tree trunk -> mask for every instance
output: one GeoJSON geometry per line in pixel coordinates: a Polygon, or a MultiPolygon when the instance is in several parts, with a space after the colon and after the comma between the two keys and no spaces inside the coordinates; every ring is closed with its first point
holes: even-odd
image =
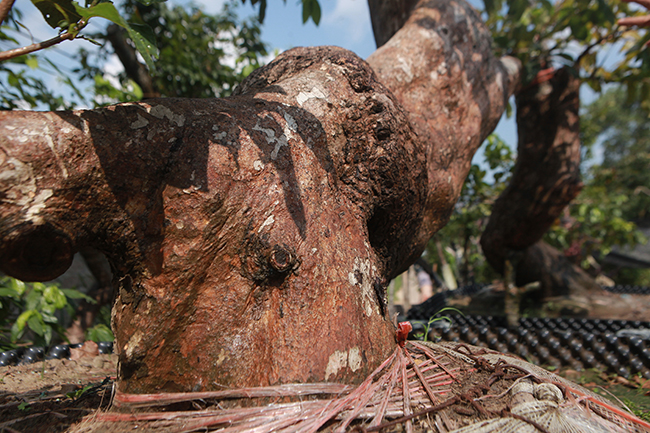
{"type": "Polygon", "coordinates": [[[374,36],[377,46],[380,47],[386,43],[397,31],[401,29],[410,16],[411,12],[418,2],[415,0],[368,0],[374,36]]]}
{"type": "Polygon", "coordinates": [[[481,239],[481,245],[488,261],[497,271],[503,273],[505,260],[509,258],[515,267],[516,283],[520,286],[535,281],[541,281],[542,291],[547,297],[565,294],[578,287],[591,288],[595,285],[586,274],[572,264],[557,251],[539,240],[581,189],[579,166],[580,162],[579,95],[580,80],[567,69],[560,69],[547,81],[531,85],[517,93],[518,155],[512,178],[508,186],[495,203],[488,223],[481,239]]]}
{"type": "Polygon", "coordinates": [[[88,244],[104,252],[111,263],[117,294],[112,316],[119,362],[119,388],[125,392],[185,391],[312,381],[359,382],[395,348],[394,329],[386,311],[384,292],[387,283],[420,255],[428,238],[444,223],[455,202],[476,147],[494,127],[518,76],[517,64],[510,62],[510,70],[491,57],[488,33],[467,5],[423,1],[401,31],[370,59],[372,64],[396,95],[383,85],[365,62],[346,50],[330,47],[292,49],[249,76],[231,98],[210,100],[159,99],[76,112],[0,112],[0,267],[9,274],[27,280],[49,280],[68,268],[73,252],[88,244]],[[403,108],[431,112],[406,114],[403,108]],[[429,55],[407,46],[406,39],[429,55]]]}

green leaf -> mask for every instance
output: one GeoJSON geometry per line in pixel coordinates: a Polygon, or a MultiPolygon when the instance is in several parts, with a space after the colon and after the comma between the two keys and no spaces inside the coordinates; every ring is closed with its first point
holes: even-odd
{"type": "Polygon", "coordinates": [[[311,12],[312,4],[310,0],[303,0],[302,5],[303,6],[302,11],[302,21],[304,25],[308,20],[311,15],[311,12]]]}
{"type": "Polygon", "coordinates": [[[54,324],[58,324],[58,320],[57,317],[52,314],[49,314],[45,312],[42,312],[42,316],[43,320],[45,323],[54,324]]]}
{"type": "Polygon", "coordinates": [[[15,290],[8,288],[3,287],[1,288],[0,289],[0,297],[9,297],[16,298],[19,296],[18,295],[15,290]]]}
{"type": "Polygon", "coordinates": [[[25,282],[12,278],[10,280],[10,288],[14,289],[21,297],[24,293],[26,288],[25,282]]]}
{"type": "MultiPolygon", "coordinates": [[[[45,341],[45,346],[49,346],[52,339],[52,337],[53,331],[52,326],[48,326],[44,325],[44,330],[43,337],[45,341]]],[[[64,336],[65,339],[65,337],[63,334],[64,330],[60,328],[60,335],[64,336]]]]}
{"type": "Polygon", "coordinates": [[[32,315],[37,314],[37,311],[33,310],[28,310],[20,314],[16,321],[14,325],[18,331],[22,331],[25,327],[27,323],[27,322],[32,315]]]}
{"type": "Polygon", "coordinates": [[[41,302],[42,298],[42,294],[34,288],[31,289],[24,298],[25,302],[25,310],[37,310],[41,302]]]}
{"type": "Polygon", "coordinates": [[[19,339],[21,338],[24,332],[24,326],[23,329],[18,329],[18,322],[14,322],[11,329],[11,341],[14,343],[19,339]]]}
{"type": "Polygon", "coordinates": [[[266,0],[261,0],[260,3],[260,8],[259,12],[258,19],[260,23],[264,23],[263,22],[265,18],[266,6],[267,8],[266,0]]]}
{"type": "Polygon", "coordinates": [[[70,398],[71,399],[77,399],[83,395],[84,393],[90,389],[92,389],[93,385],[89,384],[80,389],[67,393],[66,392],[66,397],[70,398]]]}
{"type": "Polygon", "coordinates": [[[75,289],[60,289],[63,293],[69,299],[82,299],[92,304],[95,304],[96,302],[94,299],[86,295],[75,289]]]}
{"type": "Polygon", "coordinates": [[[87,330],[86,338],[95,342],[112,341],[114,340],[114,336],[110,328],[103,324],[99,324],[87,330]]]}
{"type": "Polygon", "coordinates": [[[126,29],[137,50],[143,57],[150,71],[154,69],[153,59],[157,59],[159,54],[158,50],[155,43],[155,37],[150,27],[142,24],[128,23],[119,13],[112,3],[101,3],[89,8],[84,8],[75,4],[77,12],[85,18],[98,17],[104,18],[126,29]]]}
{"type": "Polygon", "coordinates": [[[43,295],[44,299],[47,303],[52,305],[56,310],[61,309],[67,304],[67,300],[65,295],[59,288],[54,285],[49,285],[45,290],[43,295]]]}
{"type": "Polygon", "coordinates": [[[27,319],[27,324],[31,330],[35,332],[38,336],[44,336],[46,331],[47,326],[46,326],[40,313],[35,312],[27,319]]]}
{"type": "Polygon", "coordinates": [[[150,27],[146,25],[133,23],[129,23],[129,27],[126,28],[132,41],[133,41],[137,49],[143,57],[150,71],[154,71],[155,67],[153,61],[159,57],[159,51],[156,45],[155,35],[150,27]]]}
{"type": "Polygon", "coordinates": [[[25,60],[25,64],[32,69],[36,69],[38,66],[38,61],[37,57],[33,56],[28,56],[25,60]]]}
{"type": "Polygon", "coordinates": [[[312,4],[311,9],[311,17],[315,25],[318,26],[321,18],[321,8],[319,4],[318,0],[310,0],[312,4]]]}
{"type": "Polygon", "coordinates": [[[83,17],[77,12],[78,5],[71,0],[31,0],[34,5],[39,9],[47,23],[53,28],[62,28],[67,27],[71,24],[78,22],[83,17]]]}

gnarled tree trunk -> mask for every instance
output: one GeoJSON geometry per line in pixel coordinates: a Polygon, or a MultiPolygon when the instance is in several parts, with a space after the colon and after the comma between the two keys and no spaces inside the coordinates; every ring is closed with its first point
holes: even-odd
{"type": "Polygon", "coordinates": [[[113,312],[121,391],[130,392],[200,390],[322,380],[356,383],[377,366],[395,346],[394,330],[385,308],[384,289],[388,281],[419,256],[430,236],[446,222],[466,175],[474,151],[495,125],[517,80],[518,68],[514,62],[503,63],[491,57],[489,35],[467,3],[440,1],[421,1],[401,30],[369,60],[371,66],[343,48],[294,48],[251,75],[231,98],[213,100],[161,99],[72,112],[0,112],[0,265],[6,273],[28,280],[49,280],[65,270],[77,249],[88,244],[104,252],[112,264],[117,297],[113,312]]]}
{"type": "Polygon", "coordinates": [[[560,69],[555,72],[550,80],[531,85],[517,93],[518,155],[512,178],[508,186],[495,203],[488,223],[481,239],[481,245],[488,261],[497,271],[503,272],[505,260],[510,260],[515,268],[516,282],[519,287],[534,281],[540,281],[544,297],[564,295],[598,287],[593,280],[556,250],[539,240],[581,189],[579,166],[580,161],[579,94],[580,80],[567,69],[560,69]]]}

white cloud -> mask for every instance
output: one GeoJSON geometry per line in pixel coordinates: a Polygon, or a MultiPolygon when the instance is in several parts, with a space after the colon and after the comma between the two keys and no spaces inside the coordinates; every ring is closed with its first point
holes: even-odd
{"type": "Polygon", "coordinates": [[[344,32],[353,43],[361,41],[371,31],[369,9],[365,0],[337,0],[336,5],[333,11],[324,15],[323,24],[328,27],[335,27],[339,31],[344,32]]]}

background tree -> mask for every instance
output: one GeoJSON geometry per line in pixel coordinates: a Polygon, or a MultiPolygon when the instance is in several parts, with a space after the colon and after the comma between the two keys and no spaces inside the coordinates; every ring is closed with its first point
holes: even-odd
{"type": "Polygon", "coordinates": [[[642,49],[649,36],[633,31],[621,31],[615,28],[617,14],[628,13],[627,4],[610,5],[604,2],[570,1],[555,3],[511,0],[507,2],[487,2],[488,25],[492,28],[497,46],[505,52],[519,57],[526,66],[523,84],[516,94],[518,133],[518,157],[510,184],[495,204],[481,242],[488,261],[497,271],[503,272],[505,261],[513,262],[518,286],[540,280],[542,297],[576,294],[599,287],[592,279],[578,267],[574,266],[559,252],[540,240],[582,187],[579,180],[580,140],[579,113],[579,86],[583,81],[597,89],[605,82],[616,80],[627,84],[632,95],[639,88],[643,94],[648,87],[647,50],[642,49]],[[624,37],[627,41],[625,59],[613,67],[598,59],[597,50],[624,37]],[[640,67],[630,65],[633,57],[639,61],[640,67]],[[575,42],[582,46],[576,53],[575,42]]]}
{"type": "MultiPolygon", "coordinates": [[[[600,97],[586,107],[582,116],[582,138],[588,159],[596,145],[602,154],[602,161],[588,166],[586,170],[585,188],[570,206],[567,212],[548,234],[548,242],[560,249],[575,263],[595,273],[602,271],[592,256],[601,257],[609,253],[614,246],[625,246],[647,241],[635,227],[646,227],[650,224],[647,211],[650,205],[648,190],[650,182],[647,172],[650,150],[647,119],[650,113],[641,101],[631,99],[620,85],[609,89],[600,97]]],[[[621,273],[612,274],[620,284],[647,284],[647,277],[643,278],[643,271],[625,271],[621,273]]]]}

